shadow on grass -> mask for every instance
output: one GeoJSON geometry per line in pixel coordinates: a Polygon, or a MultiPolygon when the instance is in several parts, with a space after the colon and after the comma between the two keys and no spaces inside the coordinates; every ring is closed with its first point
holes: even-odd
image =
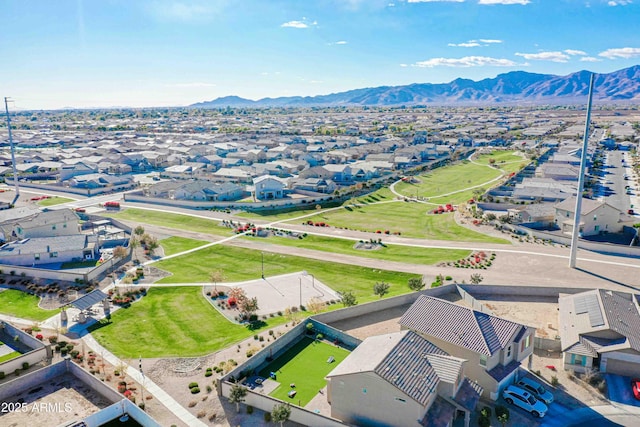
{"type": "Polygon", "coordinates": [[[265,378],[269,378],[271,372],[278,372],[279,370],[293,359],[308,346],[313,344],[316,342],[314,340],[308,337],[304,337],[290,348],[283,354],[275,358],[267,367],[260,371],[259,375],[265,378]]]}
{"type": "Polygon", "coordinates": [[[112,324],[111,320],[109,319],[102,319],[97,322],[94,323],[87,327],[87,331],[90,333],[109,325],[112,324]]]}
{"type": "Polygon", "coordinates": [[[267,326],[268,326],[268,323],[262,320],[257,320],[246,325],[246,328],[251,331],[258,330],[267,326]]]}

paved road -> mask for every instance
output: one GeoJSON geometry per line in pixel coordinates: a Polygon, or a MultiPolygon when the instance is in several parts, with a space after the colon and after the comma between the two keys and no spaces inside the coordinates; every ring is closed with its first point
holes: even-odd
{"type": "Polygon", "coordinates": [[[626,169],[623,165],[623,153],[619,151],[608,151],[606,155],[605,168],[605,173],[604,178],[607,182],[605,189],[605,193],[604,200],[610,205],[615,207],[624,212],[628,211],[630,204],[630,199],[625,190],[625,186],[629,184],[630,181],[623,180],[626,173],[626,169]]]}

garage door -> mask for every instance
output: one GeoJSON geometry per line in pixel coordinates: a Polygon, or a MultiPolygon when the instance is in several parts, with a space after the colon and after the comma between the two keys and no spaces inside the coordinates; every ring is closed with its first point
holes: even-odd
{"type": "Polygon", "coordinates": [[[609,358],[606,365],[606,372],[609,373],[632,377],[640,377],[640,364],[632,362],[609,358]]]}

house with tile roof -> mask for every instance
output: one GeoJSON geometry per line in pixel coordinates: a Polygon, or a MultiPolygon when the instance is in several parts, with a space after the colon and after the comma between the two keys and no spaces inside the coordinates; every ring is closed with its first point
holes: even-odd
{"type": "Polygon", "coordinates": [[[420,426],[441,427],[450,426],[458,411],[465,414],[465,426],[469,426],[470,414],[475,408],[482,392],[481,387],[464,377],[465,360],[454,357],[414,332],[406,330],[367,338],[341,363],[327,375],[327,399],[331,405],[331,416],[347,423],[362,426],[420,426]]]}
{"type": "Polygon", "coordinates": [[[503,389],[517,379],[519,368],[524,360],[530,367],[532,359],[535,328],[527,326],[437,298],[422,295],[412,305],[401,318],[399,322],[402,328],[414,331],[451,355],[467,360],[464,373],[483,388],[483,397],[496,400],[503,389]]]}
{"type": "MultiPolygon", "coordinates": [[[[624,226],[632,226],[634,222],[634,218],[605,202],[583,198],[580,219],[580,236],[589,236],[607,233],[619,233],[623,231],[624,226]]],[[[568,234],[572,234],[573,228],[576,199],[575,197],[571,197],[555,205],[556,211],[554,221],[563,233],[568,234]]]]}
{"type": "Polygon", "coordinates": [[[560,295],[559,300],[559,332],[563,354],[564,368],[580,372],[590,369],[627,376],[640,376],[640,317],[639,296],[629,293],[598,289],[570,295],[560,295]]]}

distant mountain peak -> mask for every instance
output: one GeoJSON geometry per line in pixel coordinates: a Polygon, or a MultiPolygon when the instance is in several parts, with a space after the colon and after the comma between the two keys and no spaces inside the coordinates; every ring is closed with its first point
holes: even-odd
{"type": "MultiPolygon", "coordinates": [[[[338,106],[343,105],[377,106],[406,105],[480,105],[513,104],[523,102],[530,104],[570,104],[584,101],[584,97],[588,92],[588,83],[591,71],[582,70],[565,76],[532,73],[525,71],[512,71],[478,81],[462,78],[457,78],[448,83],[437,84],[427,83],[416,83],[400,86],[386,86],[358,89],[318,96],[265,98],[255,101],[235,96],[227,96],[191,105],[195,108],[260,107],[338,106]]],[[[595,74],[594,101],[602,103],[640,103],[640,64],[628,68],[605,74],[595,74]]]]}

